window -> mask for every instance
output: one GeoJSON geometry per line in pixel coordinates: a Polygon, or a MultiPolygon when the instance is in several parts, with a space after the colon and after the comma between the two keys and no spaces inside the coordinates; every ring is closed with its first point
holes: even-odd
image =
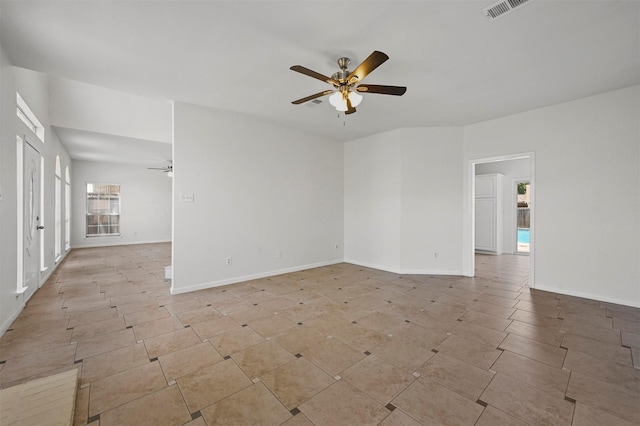
{"type": "Polygon", "coordinates": [[[56,156],[55,171],[55,197],[54,201],[55,223],[55,232],[54,236],[55,248],[55,258],[57,262],[61,255],[61,229],[62,225],[61,220],[61,212],[62,208],[61,203],[61,170],[60,159],[58,155],[56,156]]]}
{"type": "Polygon", "coordinates": [[[17,116],[27,127],[31,131],[44,143],[45,142],[44,127],[39,121],[36,116],[29,107],[20,95],[19,93],[16,93],[17,109],[17,116]]]}
{"type": "Polygon", "coordinates": [[[17,106],[17,115],[31,131],[35,134],[37,129],[36,125],[29,118],[20,107],[21,106],[17,106]]]}
{"type": "Polygon", "coordinates": [[[120,184],[107,184],[87,183],[87,204],[86,227],[86,237],[99,236],[120,236],[120,184]]]}
{"type": "Polygon", "coordinates": [[[69,168],[67,165],[65,172],[65,251],[70,250],[70,235],[71,231],[70,226],[71,204],[70,176],[69,168]]]}

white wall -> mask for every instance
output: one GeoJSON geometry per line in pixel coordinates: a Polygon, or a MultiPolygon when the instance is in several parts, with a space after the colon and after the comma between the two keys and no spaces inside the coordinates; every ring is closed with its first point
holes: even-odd
{"type": "Polygon", "coordinates": [[[24,301],[16,295],[17,283],[17,253],[16,249],[17,233],[17,217],[16,212],[17,204],[16,169],[16,99],[14,70],[4,50],[0,44],[0,193],[1,197],[0,202],[0,333],[5,331],[23,307],[24,301]]]}
{"type": "Polygon", "coordinates": [[[401,152],[399,148],[402,137],[401,130],[396,130],[349,142],[344,145],[344,221],[345,261],[391,271],[398,271],[401,267],[401,152]]]}
{"type": "Polygon", "coordinates": [[[461,249],[462,235],[460,225],[462,200],[460,196],[460,189],[462,182],[462,172],[459,160],[462,153],[462,128],[422,128],[418,129],[402,129],[402,205],[401,270],[407,273],[446,274],[461,274],[461,249]]]}
{"type": "Polygon", "coordinates": [[[51,110],[51,124],[59,127],[82,130],[137,139],[171,143],[172,137],[172,131],[171,102],[167,100],[159,100],[146,98],[127,93],[76,81],[57,77],[50,77],[50,91],[51,103],[56,106],[51,110]]]}
{"type": "Polygon", "coordinates": [[[243,115],[180,103],[174,103],[174,216],[172,293],[179,293],[267,275],[340,261],[343,257],[343,169],[342,144],[282,127],[264,123],[243,115]],[[180,202],[180,194],[194,194],[194,202],[180,202]],[[233,264],[226,267],[224,259],[232,256],[233,264]],[[281,250],[282,256],[276,259],[276,250],[281,250]]]}
{"type": "Polygon", "coordinates": [[[465,127],[464,132],[464,179],[465,209],[464,222],[465,272],[469,272],[471,254],[470,229],[471,225],[468,165],[471,160],[525,152],[535,152],[535,287],[541,289],[640,307],[640,251],[638,243],[640,231],[640,85],[628,88],[465,127]]]}
{"type": "Polygon", "coordinates": [[[73,248],[162,242],[171,241],[171,212],[172,180],[159,170],[149,170],[143,166],[81,161],[74,160],[72,164],[72,222],[71,243],[73,248]],[[121,215],[120,220],[121,236],[113,237],[86,237],[86,183],[112,183],[121,185],[121,215]]]}
{"type": "MultiPolygon", "coordinates": [[[[17,167],[16,135],[20,135],[34,147],[44,158],[44,167],[41,171],[44,177],[44,219],[42,223],[45,227],[43,233],[44,254],[43,263],[45,268],[40,277],[40,284],[44,283],[56,268],[55,255],[55,222],[54,189],[56,156],[60,157],[62,172],[70,165],[69,156],[50,126],[49,116],[48,77],[43,74],[12,66],[0,45],[0,192],[2,196],[0,203],[0,332],[4,332],[21,311],[25,305],[24,293],[17,293],[18,284],[22,285],[22,278],[19,274],[17,266],[17,241],[18,233],[17,210],[18,191],[16,181],[17,167]],[[45,129],[45,143],[38,138],[16,117],[16,91],[20,94],[45,129]]],[[[63,219],[60,242],[62,257],[66,254],[64,247],[65,224],[63,219]]],[[[62,190],[61,199],[61,214],[65,217],[65,194],[62,190]]]]}
{"type": "Polygon", "coordinates": [[[462,130],[458,128],[409,128],[401,129],[345,143],[345,261],[396,272],[410,273],[459,274],[461,270],[461,205],[460,190],[462,175],[460,160],[462,149],[462,130]]]}
{"type": "Polygon", "coordinates": [[[514,180],[530,180],[530,158],[522,159],[482,163],[476,165],[476,175],[498,173],[503,174],[502,197],[503,204],[502,208],[503,214],[503,218],[502,231],[503,241],[502,245],[504,253],[515,254],[517,249],[517,203],[516,190],[514,186],[514,180]]]}

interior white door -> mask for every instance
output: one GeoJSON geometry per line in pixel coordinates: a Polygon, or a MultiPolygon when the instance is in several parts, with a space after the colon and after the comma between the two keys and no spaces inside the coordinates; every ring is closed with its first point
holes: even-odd
{"type": "Polygon", "coordinates": [[[40,224],[40,172],[41,174],[40,166],[41,162],[40,155],[29,143],[24,143],[24,177],[23,181],[24,225],[24,251],[23,255],[24,269],[24,275],[23,286],[27,288],[25,292],[25,302],[33,294],[38,287],[40,278],[40,233],[43,228],[40,224]]]}

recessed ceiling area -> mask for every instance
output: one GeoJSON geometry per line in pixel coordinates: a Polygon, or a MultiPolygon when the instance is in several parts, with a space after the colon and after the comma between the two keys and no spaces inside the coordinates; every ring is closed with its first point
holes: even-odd
{"type": "MultiPolygon", "coordinates": [[[[15,66],[154,99],[183,102],[246,114],[259,120],[293,128],[338,141],[347,141],[403,127],[461,126],[605,92],[640,83],[640,3],[633,1],[534,1],[492,22],[481,11],[493,1],[378,1],[374,2],[278,1],[173,1],[151,2],[129,1],[0,1],[0,32],[5,50],[15,66]],[[409,89],[403,97],[364,94],[358,113],[345,117],[325,102],[306,109],[291,104],[292,100],[327,89],[325,84],[288,70],[296,63],[330,76],[337,71],[336,59],[349,56],[354,67],[376,49],[385,52],[391,59],[364,80],[368,84],[401,84],[409,89]]],[[[86,133],[64,129],[55,130],[70,152],[85,147],[86,133]]]]}

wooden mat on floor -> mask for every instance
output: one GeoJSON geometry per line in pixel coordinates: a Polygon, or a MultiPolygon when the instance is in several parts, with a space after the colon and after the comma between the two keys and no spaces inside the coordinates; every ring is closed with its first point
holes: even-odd
{"type": "Polygon", "coordinates": [[[78,368],[69,371],[8,388],[0,390],[0,425],[6,425],[72,425],[73,421],[78,379],[78,368]]]}

